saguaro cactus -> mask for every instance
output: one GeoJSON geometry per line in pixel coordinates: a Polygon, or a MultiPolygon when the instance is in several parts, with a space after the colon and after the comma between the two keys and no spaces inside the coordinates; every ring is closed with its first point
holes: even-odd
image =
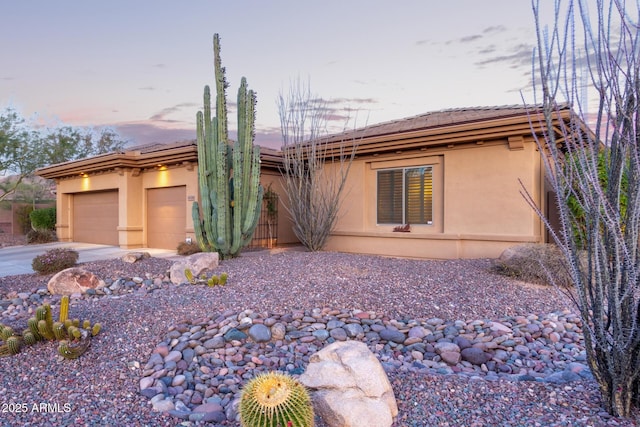
{"type": "Polygon", "coordinates": [[[201,202],[194,202],[192,212],[196,238],[201,250],[210,252],[217,251],[223,259],[237,256],[243,247],[250,242],[259,218],[263,189],[259,182],[260,174],[260,155],[259,146],[253,145],[256,96],[252,90],[248,90],[246,80],[242,77],[238,95],[238,135],[236,143],[229,139],[227,124],[226,87],[225,71],[221,64],[219,35],[215,34],[213,39],[216,86],[216,106],[215,117],[211,118],[211,98],[209,85],[204,87],[204,111],[197,112],[197,134],[199,183],[201,202]]]}

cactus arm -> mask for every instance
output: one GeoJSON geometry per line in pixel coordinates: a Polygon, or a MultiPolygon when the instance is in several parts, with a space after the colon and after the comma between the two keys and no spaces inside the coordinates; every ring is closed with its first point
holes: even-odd
{"type": "Polygon", "coordinates": [[[192,207],[192,215],[194,227],[194,233],[196,237],[196,241],[201,251],[206,252],[209,248],[206,237],[203,233],[203,221],[201,218],[200,213],[199,206],[198,202],[193,202],[192,207]]]}
{"type": "Polygon", "coordinates": [[[68,317],[69,303],[69,297],[68,295],[64,295],[61,299],[60,304],[59,322],[63,324],[68,317]]]}
{"type": "Polygon", "coordinates": [[[233,217],[232,244],[230,248],[230,253],[233,255],[239,253],[241,246],[242,217],[245,208],[243,204],[244,194],[242,186],[243,182],[242,177],[242,153],[239,140],[233,145],[233,173],[234,177],[233,182],[234,201],[233,212],[234,213],[233,217]]]}
{"type": "Polygon", "coordinates": [[[220,52],[220,39],[218,34],[215,34],[213,42],[214,46],[214,61],[216,84],[216,112],[218,128],[217,129],[217,138],[216,140],[218,144],[228,144],[228,139],[227,117],[226,100],[226,89],[228,85],[226,81],[225,72],[225,68],[222,66],[220,52]]]}
{"type": "MultiPolygon", "coordinates": [[[[243,78],[239,92],[238,103],[239,104],[238,115],[239,130],[243,128],[243,139],[239,139],[243,160],[242,175],[243,183],[249,183],[255,174],[259,175],[259,163],[256,171],[252,156],[253,152],[257,147],[253,146],[255,122],[255,111],[256,97],[254,91],[247,91],[247,86],[246,79],[243,78]]],[[[248,207],[251,197],[255,197],[255,193],[252,194],[250,190],[243,192],[243,206],[248,207]]]]}
{"type": "MultiPolygon", "coordinates": [[[[247,203],[247,215],[242,226],[243,230],[243,234],[253,234],[253,231],[258,222],[263,194],[263,189],[260,183],[260,173],[255,173],[251,175],[251,179],[248,183],[248,187],[246,191],[250,196],[247,203]]],[[[258,146],[253,148],[251,169],[259,171],[260,163],[260,151],[258,146]]]]}

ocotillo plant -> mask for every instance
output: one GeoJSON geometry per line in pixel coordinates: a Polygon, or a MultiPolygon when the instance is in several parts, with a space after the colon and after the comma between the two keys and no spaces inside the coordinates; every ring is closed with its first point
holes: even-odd
{"type": "Polygon", "coordinates": [[[259,147],[253,144],[256,96],[252,90],[248,90],[246,80],[242,77],[238,95],[238,136],[235,144],[230,140],[227,127],[226,86],[225,71],[221,64],[219,35],[215,34],[213,39],[216,86],[216,106],[215,117],[211,117],[210,87],[204,86],[204,111],[197,112],[197,134],[199,183],[201,202],[194,202],[192,212],[196,238],[201,250],[210,252],[217,251],[222,259],[235,257],[250,242],[259,218],[263,193],[263,189],[259,182],[260,174],[260,156],[259,147]]]}

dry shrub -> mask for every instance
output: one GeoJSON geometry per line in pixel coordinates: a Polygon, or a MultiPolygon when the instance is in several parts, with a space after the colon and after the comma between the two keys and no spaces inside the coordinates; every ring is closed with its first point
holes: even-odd
{"type": "Polygon", "coordinates": [[[554,244],[524,244],[511,247],[505,250],[500,257],[494,261],[494,268],[498,273],[521,280],[526,282],[547,285],[557,285],[563,287],[568,287],[572,286],[572,281],[567,266],[565,258],[559,248],[554,244]],[[550,279],[549,274],[554,279],[550,279]]]}
{"type": "Polygon", "coordinates": [[[48,274],[55,273],[74,266],[78,262],[79,254],[76,250],[61,248],[56,248],[47,251],[43,254],[36,257],[32,260],[32,266],[33,270],[41,274],[48,274]]]}
{"type": "Polygon", "coordinates": [[[47,230],[39,229],[37,230],[32,230],[28,232],[26,236],[26,240],[28,244],[37,244],[48,243],[57,241],[57,237],[56,232],[52,230],[47,230]]]}
{"type": "Polygon", "coordinates": [[[178,245],[177,250],[177,254],[179,255],[186,256],[201,252],[201,250],[198,244],[193,242],[189,243],[185,242],[182,242],[178,245]]]}

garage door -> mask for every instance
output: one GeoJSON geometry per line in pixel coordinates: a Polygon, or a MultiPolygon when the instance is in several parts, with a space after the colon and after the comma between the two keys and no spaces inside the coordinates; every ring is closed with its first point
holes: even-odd
{"type": "Polygon", "coordinates": [[[151,248],[176,249],[179,243],[184,241],[186,233],[186,186],[178,186],[174,187],[147,189],[147,246],[151,248]]]}
{"type": "Polygon", "coordinates": [[[113,191],[107,191],[83,193],[76,193],[73,197],[73,241],[91,243],[111,245],[119,245],[118,230],[118,190],[113,191]]]}

